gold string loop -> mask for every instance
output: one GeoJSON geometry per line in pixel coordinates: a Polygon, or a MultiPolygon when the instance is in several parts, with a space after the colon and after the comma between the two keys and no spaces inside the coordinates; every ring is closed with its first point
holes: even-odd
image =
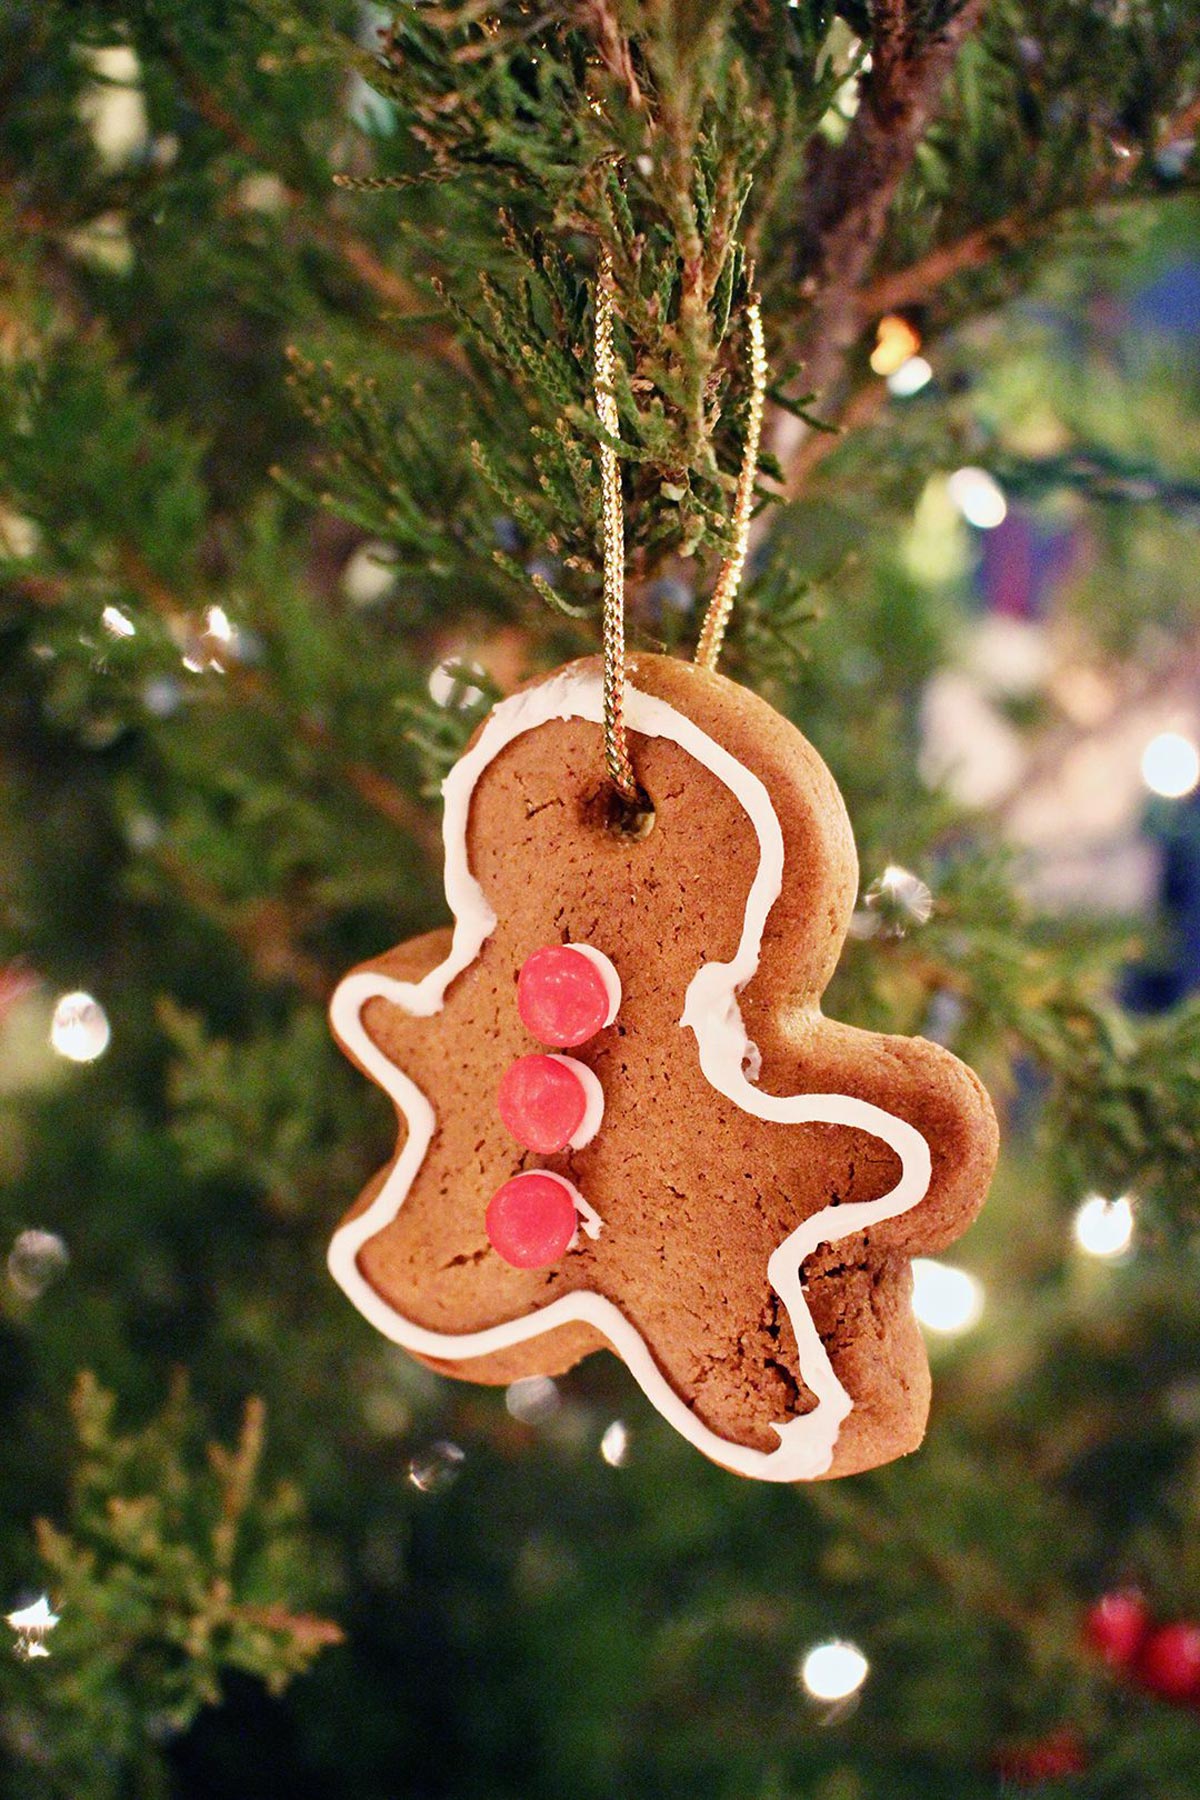
{"type": "MultiPolygon", "coordinates": [[[[638,799],[638,790],[629,755],[625,721],[624,524],[618,453],[612,445],[600,442],[603,528],[603,676],[605,761],[609,777],[623,800],[634,805],[638,799]]],[[[614,278],[611,251],[604,245],[600,249],[595,306],[594,387],[596,413],[605,431],[615,439],[620,429],[614,386],[614,278]]]]}
{"type": "MultiPolygon", "coordinates": [[[[603,651],[604,747],[607,772],[622,800],[636,806],[640,797],[629,754],[625,718],[624,523],[618,452],[611,443],[599,443],[602,492],[603,544],[603,651]]],[[[767,369],[760,303],[756,297],[749,302],[746,315],[750,347],[751,390],[745,442],[733,508],[733,544],[721,567],[703,623],[695,658],[698,666],[715,669],[746,561],[765,396],[767,369]]],[[[611,439],[619,435],[619,419],[614,387],[614,274],[611,250],[600,246],[595,304],[594,399],[598,420],[611,439]]]]}
{"type": "Polygon", "coordinates": [[[751,391],[743,456],[736,488],[732,522],[735,541],[721,568],[705,615],[695,657],[696,665],[715,670],[740,584],[748,548],[767,376],[767,368],[760,302],[754,297],[747,306],[746,319],[750,344],[751,391]]]}

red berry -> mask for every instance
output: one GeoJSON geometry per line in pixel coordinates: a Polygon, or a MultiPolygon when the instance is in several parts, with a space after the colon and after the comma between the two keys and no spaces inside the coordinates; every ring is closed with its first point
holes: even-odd
{"type": "Polygon", "coordinates": [[[1200,1696],[1200,1626],[1184,1621],[1163,1625],[1151,1632],[1142,1647],[1137,1663],[1137,1674],[1144,1686],[1162,1698],[1173,1701],[1181,1701],[1200,1696]]]}
{"type": "Polygon", "coordinates": [[[1086,1754],[1078,1734],[1072,1727],[1064,1727],[1032,1743],[1008,1748],[996,1758],[995,1767],[1001,1778],[1023,1788],[1033,1788],[1047,1782],[1060,1780],[1085,1773],[1087,1766],[1086,1754]]]}
{"type": "Polygon", "coordinates": [[[517,1000],[519,1014],[529,1032],[542,1043],[559,1048],[572,1048],[584,1043],[612,1021],[619,999],[619,984],[609,959],[585,946],[555,945],[535,950],[524,962],[518,977],[517,1000]]]}
{"type": "Polygon", "coordinates": [[[1094,1603],[1085,1617],[1084,1634],[1086,1642],[1114,1669],[1125,1669],[1132,1665],[1150,1629],[1150,1615],[1145,1601],[1139,1590],[1128,1588],[1107,1593],[1094,1603]]]}
{"type": "Polygon", "coordinates": [[[488,1205],[485,1222],[488,1238],[499,1255],[513,1267],[524,1269],[546,1268],[556,1263],[570,1246],[579,1225],[574,1189],[564,1178],[542,1171],[529,1171],[510,1179],[498,1189],[488,1205]]]}

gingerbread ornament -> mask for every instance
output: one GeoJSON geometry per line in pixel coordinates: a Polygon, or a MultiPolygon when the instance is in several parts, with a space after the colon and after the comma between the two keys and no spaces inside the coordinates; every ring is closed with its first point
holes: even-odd
{"type": "Polygon", "coordinates": [[[332,1239],[330,1268],[352,1301],[388,1336],[444,1372],[489,1383],[560,1372],[594,1348],[614,1348],[658,1410],[704,1454],[742,1474],[787,1481],[866,1468],[916,1447],[930,1398],[926,1360],[910,1302],[910,1257],[944,1249],[983,1201],[997,1149],[993,1113],[977,1078],[940,1047],[867,1033],[825,1019],[818,1006],[844,937],[858,884],[850,827],[834,780],[803,737],[761,700],[716,674],[672,659],[642,656],[630,664],[626,703],[632,761],[653,809],[653,829],[640,838],[611,829],[600,755],[604,686],[599,661],[580,662],[498,704],[445,784],[446,894],[455,923],[352,973],[333,998],[333,1029],[352,1059],[394,1099],[402,1128],[397,1154],[332,1239]]]}
{"type": "MultiPolygon", "coordinates": [[[[766,703],[713,670],[746,549],[765,369],[757,308],[749,309],[755,389],[734,517],[735,547],[720,574],[695,665],[657,655],[624,660],[619,483],[612,446],[600,446],[605,498],[605,656],[573,664],[498,703],[444,783],[445,890],[453,923],[354,971],[336,989],[330,1015],[342,1048],[394,1100],[401,1129],[396,1152],[332,1237],[331,1272],[360,1311],[387,1336],[441,1372],[490,1384],[561,1372],[595,1349],[615,1350],[658,1411],[704,1455],[742,1475],[784,1482],[855,1472],[915,1448],[930,1404],[928,1367],[911,1305],[911,1257],[941,1249],[963,1230],[983,1200],[997,1153],[994,1115],[978,1079],[946,1051],[925,1041],[872,1034],[826,1019],[820,1010],[858,891],[850,823],[832,776],[803,736],[766,703]],[[613,789],[640,813],[636,832],[615,821],[613,789]]],[[[610,271],[602,261],[597,320],[598,414],[612,437],[610,271]]]]}

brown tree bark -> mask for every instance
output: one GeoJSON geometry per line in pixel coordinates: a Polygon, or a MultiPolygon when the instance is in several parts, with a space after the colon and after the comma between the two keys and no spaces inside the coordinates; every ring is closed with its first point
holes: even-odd
{"type": "MultiPolygon", "coordinates": [[[[818,395],[818,407],[827,416],[835,412],[844,362],[862,327],[860,293],[883,234],[891,204],[916,151],[959,50],[981,18],[987,0],[967,0],[932,38],[917,34],[912,0],[877,0],[873,10],[872,67],[863,82],[859,107],[840,146],[817,140],[809,171],[802,221],[796,243],[796,280],[811,307],[801,340],[806,386],[818,395]]],[[[787,494],[792,497],[804,473],[792,474],[809,429],[789,414],[777,419],[771,445],[787,473],[787,494]]]]}

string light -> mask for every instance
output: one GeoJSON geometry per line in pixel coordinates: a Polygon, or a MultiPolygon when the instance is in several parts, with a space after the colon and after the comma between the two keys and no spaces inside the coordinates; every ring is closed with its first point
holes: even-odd
{"type": "Polygon", "coordinates": [[[207,635],[226,645],[232,644],[237,634],[224,608],[218,604],[207,607],[205,624],[207,635]]]}
{"type": "Polygon", "coordinates": [[[926,924],[932,915],[934,903],[931,889],[922,879],[900,865],[888,864],[881,875],[872,883],[863,896],[864,907],[855,913],[852,925],[853,935],[868,938],[878,934],[887,937],[903,937],[912,927],[926,924]]]}
{"type": "Polygon", "coordinates": [[[623,1421],[615,1419],[606,1427],[600,1442],[600,1455],[609,1466],[619,1468],[624,1466],[628,1458],[630,1434],[623,1421]]]}
{"type": "Polygon", "coordinates": [[[101,617],[102,627],[115,638],[127,639],[133,637],[137,631],[135,625],[120,609],[113,605],[107,605],[103,610],[101,617]]]}
{"type": "Polygon", "coordinates": [[[395,548],[385,542],[373,540],[358,547],[349,558],[342,571],[341,584],[344,595],[356,606],[366,608],[376,604],[392,591],[397,581],[397,560],[395,548]]]}
{"type": "Polygon", "coordinates": [[[149,135],[149,121],[145,99],[140,83],[140,64],[133,47],[118,44],[93,48],[78,47],[77,52],[88,63],[97,79],[84,84],[77,103],[78,114],[88,131],[101,163],[111,171],[136,160],[145,148],[149,135]]]}
{"type": "Polygon", "coordinates": [[[17,1655],[28,1661],[51,1654],[43,1641],[59,1622],[59,1616],[52,1611],[47,1596],[43,1594],[34,1602],[7,1615],[6,1622],[17,1635],[15,1650],[17,1655]]]}
{"type": "Polygon", "coordinates": [[[50,1041],[53,1048],[68,1060],[80,1063],[88,1063],[97,1059],[107,1048],[111,1038],[111,1029],[105,1011],[92,996],[82,991],[75,991],[62,996],[55,1006],[50,1029],[50,1041]]]}
{"type": "Polygon", "coordinates": [[[465,710],[477,704],[484,696],[483,689],[471,682],[468,677],[486,678],[486,673],[478,663],[449,658],[434,667],[428,679],[428,690],[435,704],[448,709],[465,710]]]}
{"type": "Polygon", "coordinates": [[[1129,1249],[1134,1229],[1133,1211],[1128,1196],[1123,1196],[1111,1201],[1097,1194],[1085,1199],[1076,1211],[1073,1227],[1075,1239],[1081,1249],[1090,1255],[1101,1258],[1117,1257],[1129,1249]]]}
{"type": "Polygon", "coordinates": [[[206,608],[202,629],[193,627],[185,632],[181,646],[181,660],[184,668],[195,675],[209,670],[222,674],[228,662],[237,656],[239,634],[224,608],[217,603],[206,608]]]}
{"type": "Polygon", "coordinates": [[[870,357],[870,366],[874,373],[887,377],[892,376],[920,350],[922,341],[919,333],[907,318],[899,314],[886,314],[879,321],[876,328],[876,343],[870,357]]]}
{"type": "Polygon", "coordinates": [[[909,398],[921,391],[933,378],[933,367],[925,357],[913,354],[887,377],[887,386],[890,393],[897,398],[909,398]]]}
{"type": "Polygon", "coordinates": [[[561,1399],[556,1382],[550,1377],[533,1376],[516,1380],[507,1386],[505,1398],[506,1409],[513,1418],[525,1424],[536,1425],[544,1422],[560,1409],[561,1399]]]}
{"type": "Polygon", "coordinates": [[[457,1478],[465,1461],[465,1452],[455,1443],[439,1439],[411,1459],[408,1469],[408,1480],[423,1494],[433,1493],[449,1487],[457,1478]]]}
{"type": "Polygon", "coordinates": [[[947,485],[950,497],[966,521],[979,529],[992,529],[1000,525],[1007,515],[1007,503],[999,485],[988,472],[980,468],[968,466],[958,469],[949,477],[947,485]]]}
{"type": "Polygon", "coordinates": [[[1181,798],[1191,793],[1200,782],[1200,751],[1192,740],[1177,731],[1159,733],[1147,745],[1141,758],[1141,773],[1146,786],[1154,793],[1165,798],[1181,798]]]}
{"type": "Polygon", "coordinates": [[[21,1231],[16,1237],[6,1262],[6,1274],[11,1287],[25,1300],[35,1301],[53,1281],[65,1271],[70,1259],[65,1242],[58,1234],[41,1229],[31,1228],[21,1231]]]}
{"type": "Polygon", "coordinates": [[[983,1312],[985,1299],[982,1284],[966,1270],[933,1259],[915,1258],[913,1262],[913,1311],[922,1325],[945,1335],[957,1335],[967,1331],[977,1324],[983,1312]]]}
{"type": "Polygon", "coordinates": [[[852,1642],[832,1640],[814,1647],[804,1657],[799,1673],[803,1688],[815,1699],[832,1702],[847,1699],[861,1688],[869,1672],[869,1663],[864,1654],[852,1642]]]}

